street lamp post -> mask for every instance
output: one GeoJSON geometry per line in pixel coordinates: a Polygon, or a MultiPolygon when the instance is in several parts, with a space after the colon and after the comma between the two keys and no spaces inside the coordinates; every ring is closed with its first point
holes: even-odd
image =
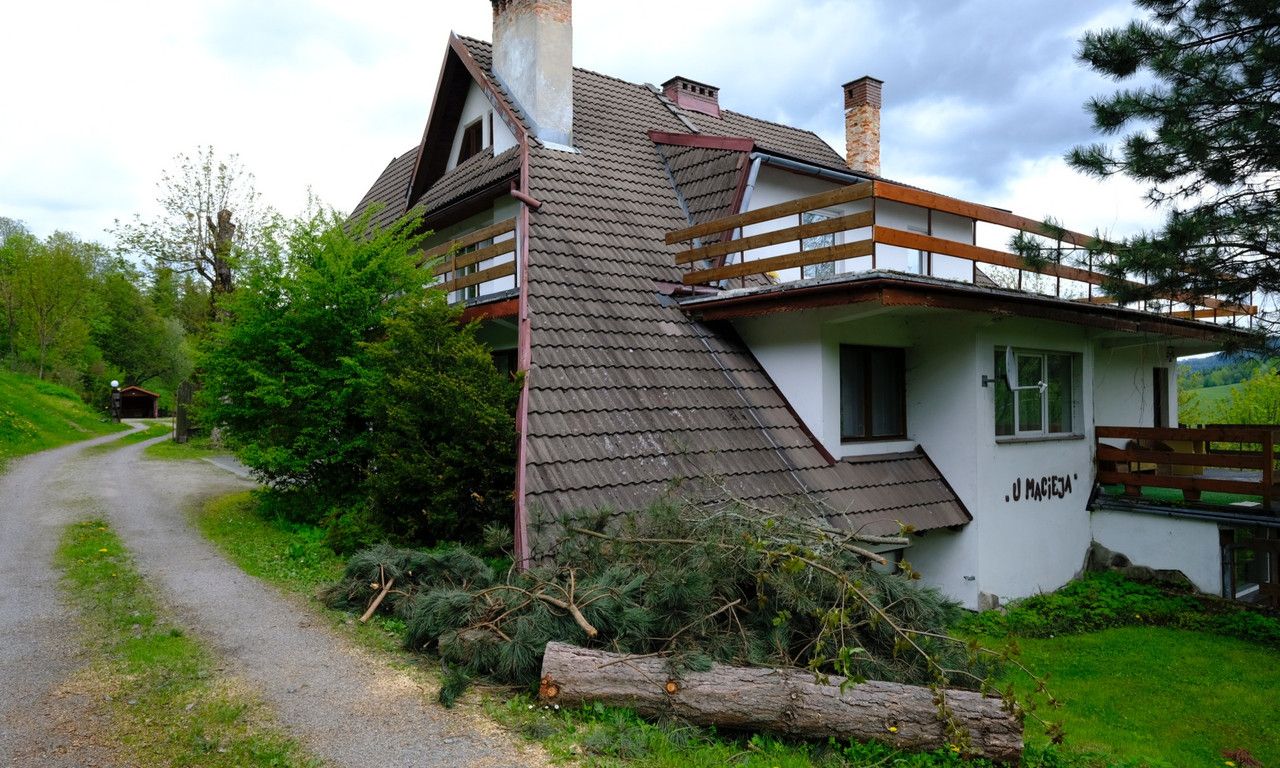
{"type": "Polygon", "coordinates": [[[112,380],[110,384],[112,388],[110,406],[112,419],[116,422],[120,422],[121,398],[121,394],[118,380],[112,380]]]}

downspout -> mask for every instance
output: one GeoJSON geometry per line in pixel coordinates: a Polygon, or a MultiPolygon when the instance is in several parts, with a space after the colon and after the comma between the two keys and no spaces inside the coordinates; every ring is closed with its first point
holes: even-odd
{"type": "Polygon", "coordinates": [[[521,204],[517,222],[518,330],[517,368],[524,375],[516,412],[517,447],[516,468],[514,487],[515,515],[513,528],[515,564],[522,570],[529,566],[531,551],[528,536],[528,512],[525,499],[529,379],[531,358],[530,324],[528,308],[528,279],[530,214],[532,197],[528,196],[530,176],[529,167],[529,138],[522,132],[519,139],[520,155],[519,190],[513,190],[513,195],[521,204]]]}

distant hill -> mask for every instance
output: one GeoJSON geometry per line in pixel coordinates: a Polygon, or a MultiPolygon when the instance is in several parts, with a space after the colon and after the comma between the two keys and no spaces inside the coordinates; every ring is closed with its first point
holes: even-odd
{"type": "Polygon", "coordinates": [[[36,378],[0,370],[0,470],[11,458],[126,428],[108,421],[105,413],[97,413],[87,405],[72,390],[36,378]]]}

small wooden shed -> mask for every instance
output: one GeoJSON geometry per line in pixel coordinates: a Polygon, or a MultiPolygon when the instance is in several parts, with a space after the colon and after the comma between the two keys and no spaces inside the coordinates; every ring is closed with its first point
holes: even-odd
{"type": "Polygon", "coordinates": [[[120,418],[158,418],[158,411],[159,395],[137,386],[130,386],[120,389],[120,418]]]}

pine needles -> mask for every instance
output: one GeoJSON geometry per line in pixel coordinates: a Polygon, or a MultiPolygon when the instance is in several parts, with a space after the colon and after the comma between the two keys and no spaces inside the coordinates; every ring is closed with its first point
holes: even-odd
{"type": "Polygon", "coordinates": [[[824,529],[803,516],[763,514],[735,503],[707,505],[665,503],[620,519],[604,515],[563,529],[557,564],[500,574],[459,546],[427,553],[380,546],[352,557],[343,581],[328,591],[329,604],[358,611],[370,603],[385,579],[395,579],[395,587],[379,609],[405,618],[407,647],[437,653],[449,672],[442,698],[451,701],[474,676],[528,687],[537,683],[545,643],[556,640],[618,652],[666,657],[673,671],[707,668],[712,662],[807,668],[820,675],[979,689],[994,665],[972,648],[945,636],[945,628],[960,608],[904,573],[891,573],[871,562],[867,539],[824,529]]]}

